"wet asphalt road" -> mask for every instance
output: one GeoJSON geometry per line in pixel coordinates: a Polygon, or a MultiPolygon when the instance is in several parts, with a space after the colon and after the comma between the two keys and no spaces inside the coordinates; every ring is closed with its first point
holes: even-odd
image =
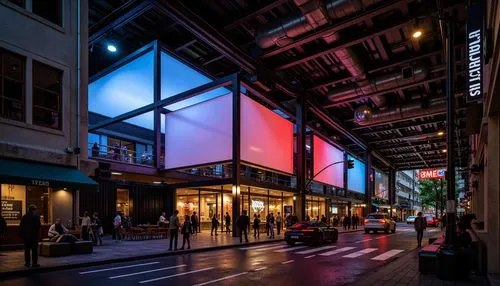
{"type": "MultiPolygon", "coordinates": [[[[290,247],[283,242],[249,247],[244,247],[151,259],[61,271],[37,274],[6,280],[0,280],[0,285],[93,285],[216,285],[253,285],[344,285],[355,281],[365,273],[391,262],[407,252],[416,248],[416,236],[411,226],[399,224],[396,234],[367,234],[361,232],[341,234],[337,243],[324,245],[316,247],[301,245],[290,247]]],[[[438,235],[437,229],[431,229],[424,235],[424,242],[429,237],[438,235]]]]}

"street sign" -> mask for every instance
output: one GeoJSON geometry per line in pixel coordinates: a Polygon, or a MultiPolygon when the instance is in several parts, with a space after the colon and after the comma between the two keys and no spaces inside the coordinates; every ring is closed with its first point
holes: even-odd
{"type": "Polygon", "coordinates": [[[446,173],[446,169],[423,169],[425,170],[421,170],[420,169],[418,177],[419,179],[420,180],[436,179],[445,178],[446,173]]]}
{"type": "Polygon", "coordinates": [[[468,9],[466,40],[467,45],[466,50],[467,55],[466,60],[466,70],[467,92],[467,101],[470,102],[481,99],[483,91],[483,66],[484,58],[483,60],[484,32],[484,0],[472,0],[468,6],[468,9]]]}

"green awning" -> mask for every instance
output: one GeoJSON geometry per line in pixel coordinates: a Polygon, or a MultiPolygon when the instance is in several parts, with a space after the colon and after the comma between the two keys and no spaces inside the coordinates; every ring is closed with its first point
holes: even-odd
{"type": "Polygon", "coordinates": [[[55,188],[66,188],[74,190],[93,190],[97,188],[98,184],[83,173],[77,169],[40,163],[6,159],[0,159],[0,183],[25,185],[34,186],[39,186],[55,188]]]}

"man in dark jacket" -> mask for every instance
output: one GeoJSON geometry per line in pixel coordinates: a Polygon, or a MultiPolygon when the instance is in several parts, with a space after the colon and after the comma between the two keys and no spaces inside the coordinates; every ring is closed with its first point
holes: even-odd
{"type": "Polygon", "coordinates": [[[196,213],[197,212],[193,212],[193,213],[191,217],[191,233],[193,234],[198,233],[198,219],[196,213]]]}
{"type": "Polygon", "coordinates": [[[25,254],[25,267],[29,267],[31,262],[33,267],[39,267],[38,260],[38,244],[40,233],[41,224],[40,221],[40,217],[36,213],[36,206],[30,205],[28,208],[28,213],[23,216],[21,220],[20,227],[20,234],[24,242],[25,254]]]}
{"type": "Polygon", "coordinates": [[[242,214],[238,219],[237,221],[237,225],[239,230],[240,243],[242,243],[242,236],[244,232],[245,240],[247,243],[249,242],[248,237],[248,233],[249,221],[249,217],[247,216],[247,212],[245,209],[242,214]]]}
{"type": "Polygon", "coordinates": [[[417,239],[418,247],[421,247],[424,230],[425,230],[427,226],[426,222],[426,218],[422,216],[422,212],[418,212],[417,217],[414,222],[414,227],[417,234],[417,239]]]}

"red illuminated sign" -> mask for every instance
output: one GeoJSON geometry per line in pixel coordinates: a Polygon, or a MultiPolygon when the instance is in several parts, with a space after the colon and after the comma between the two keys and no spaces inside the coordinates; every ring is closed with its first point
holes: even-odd
{"type": "Polygon", "coordinates": [[[444,169],[429,169],[425,170],[420,170],[419,173],[419,179],[423,180],[430,179],[434,179],[445,178],[446,170],[444,169]]]}

